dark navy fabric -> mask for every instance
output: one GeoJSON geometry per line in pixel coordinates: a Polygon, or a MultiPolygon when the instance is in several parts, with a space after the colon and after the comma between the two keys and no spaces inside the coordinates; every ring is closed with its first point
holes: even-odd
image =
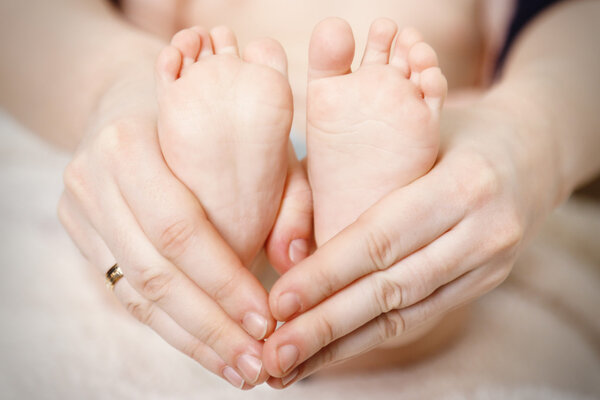
{"type": "Polygon", "coordinates": [[[542,11],[552,5],[563,0],[518,0],[514,11],[513,16],[505,42],[504,46],[499,56],[497,64],[497,71],[501,68],[509,51],[515,40],[523,28],[542,11]]]}

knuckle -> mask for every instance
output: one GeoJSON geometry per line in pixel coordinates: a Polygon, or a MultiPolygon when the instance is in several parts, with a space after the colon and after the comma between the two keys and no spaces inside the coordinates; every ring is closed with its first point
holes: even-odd
{"type": "Polygon", "coordinates": [[[365,235],[365,244],[369,259],[373,266],[378,270],[384,270],[395,261],[392,242],[388,236],[381,227],[376,227],[370,226],[365,235]]]}
{"type": "Polygon", "coordinates": [[[172,259],[176,259],[187,249],[195,234],[196,228],[196,224],[191,221],[191,219],[181,219],[174,222],[170,223],[164,228],[160,232],[157,245],[160,252],[168,258],[172,259]]]}
{"type": "Polygon", "coordinates": [[[122,160],[128,159],[134,143],[135,139],[133,134],[134,130],[130,121],[124,120],[120,120],[112,123],[103,129],[96,138],[95,149],[103,158],[108,158],[111,163],[118,163],[122,160]]]}
{"type": "Polygon", "coordinates": [[[153,318],[154,310],[151,304],[147,303],[142,303],[135,301],[128,301],[125,305],[127,311],[139,321],[146,325],[151,325],[153,318]]]}
{"type": "Polygon", "coordinates": [[[321,298],[326,298],[328,297],[337,291],[340,284],[336,278],[335,274],[328,273],[325,269],[318,268],[314,270],[315,276],[314,282],[320,282],[316,289],[321,292],[320,293],[321,298]]]}
{"type": "Polygon", "coordinates": [[[386,313],[392,310],[397,309],[402,307],[404,294],[404,290],[400,284],[383,277],[381,278],[375,279],[375,290],[373,291],[376,303],[377,303],[379,308],[382,313],[386,313]]]}
{"type": "Polygon", "coordinates": [[[203,344],[198,341],[193,340],[182,348],[182,352],[189,357],[194,360],[201,363],[204,359],[204,350],[205,348],[203,344]]]}
{"type": "Polygon", "coordinates": [[[339,346],[333,344],[323,348],[319,353],[319,360],[321,365],[325,366],[333,363],[339,360],[339,346]]]}
{"type": "Polygon", "coordinates": [[[87,179],[88,179],[85,167],[85,162],[82,156],[79,155],[74,157],[69,163],[66,167],[63,173],[63,181],[65,188],[71,192],[76,195],[80,195],[84,191],[87,184],[87,179]]]}
{"type": "Polygon", "coordinates": [[[396,311],[392,311],[381,315],[377,319],[379,334],[381,342],[388,340],[388,339],[396,337],[400,335],[404,332],[406,327],[405,322],[403,318],[400,313],[396,311]]]}
{"type": "Polygon", "coordinates": [[[502,250],[512,250],[517,248],[522,241],[524,237],[524,227],[520,220],[515,216],[506,219],[501,237],[502,237],[502,250]]]}
{"type": "Polygon", "coordinates": [[[197,334],[197,338],[211,348],[217,348],[218,342],[224,338],[229,337],[226,332],[223,324],[205,323],[202,328],[197,334]]]}
{"type": "Polygon", "coordinates": [[[140,273],[140,289],[143,296],[154,303],[160,303],[168,294],[171,289],[172,282],[174,277],[172,272],[158,268],[154,268],[152,269],[148,269],[140,273]]]}
{"type": "Polygon", "coordinates": [[[501,182],[500,175],[497,170],[493,165],[491,161],[484,156],[479,154],[470,154],[467,161],[463,172],[461,175],[459,187],[462,192],[462,194],[473,207],[477,207],[486,203],[501,191],[501,182]]]}
{"type": "Polygon", "coordinates": [[[509,257],[516,256],[518,249],[524,238],[524,227],[520,220],[515,217],[507,216],[506,213],[501,213],[502,219],[494,228],[494,234],[489,237],[488,242],[485,246],[485,252],[492,257],[501,256],[509,257]]]}
{"type": "Polygon", "coordinates": [[[218,303],[222,303],[225,299],[231,296],[236,290],[236,285],[238,281],[235,275],[230,275],[220,283],[218,287],[213,291],[212,296],[214,300],[218,303]]]}
{"type": "Polygon", "coordinates": [[[322,348],[333,342],[336,338],[334,329],[332,324],[330,323],[325,315],[322,315],[319,319],[317,324],[318,328],[316,331],[318,343],[320,343],[320,347],[322,348]]]}

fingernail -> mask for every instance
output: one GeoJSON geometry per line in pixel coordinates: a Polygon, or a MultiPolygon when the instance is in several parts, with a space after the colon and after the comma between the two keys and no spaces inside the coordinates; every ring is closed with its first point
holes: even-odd
{"type": "Polygon", "coordinates": [[[232,368],[228,366],[223,370],[223,374],[226,379],[235,387],[239,389],[241,389],[244,385],[244,381],[236,371],[232,368]]]}
{"type": "Polygon", "coordinates": [[[281,346],[278,350],[278,357],[281,371],[285,374],[289,370],[291,369],[298,360],[299,352],[295,345],[288,344],[288,345],[281,346]]]}
{"type": "Polygon", "coordinates": [[[305,259],[308,255],[309,248],[308,241],[304,239],[296,239],[291,242],[289,248],[289,257],[292,262],[296,264],[305,259]]]}
{"type": "Polygon", "coordinates": [[[282,378],[281,379],[283,386],[285,386],[293,380],[298,374],[298,369],[295,369],[295,370],[286,376],[282,378]]]}
{"type": "Polygon", "coordinates": [[[258,340],[262,340],[266,336],[268,324],[266,319],[260,315],[254,312],[248,312],[244,317],[242,323],[245,330],[252,336],[258,340]]]}
{"type": "Polygon", "coordinates": [[[299,311],[301,307],[299,297],[294,293],[284,293],[279,297],[278,304],[279,316],[285,320],[293,315],[299,311]]]}
{"type": "Polygon", "coordinates": [[[244,376],[246,381],[251,384],[255,383],[258,379],[262,368],[262,362],[257,358],[248,354],[244,354],[238,358],[237,366],[244,376]]]}

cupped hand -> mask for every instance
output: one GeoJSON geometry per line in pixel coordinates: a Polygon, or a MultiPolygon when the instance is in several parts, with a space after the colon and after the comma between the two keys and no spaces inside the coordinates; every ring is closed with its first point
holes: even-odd
{"type": "Polygon", "coordinates": [[[555,183],[550,170],[546,170],[548,155],[542,139],[530,140],[525,126],[515,119],[510,119],[496,107],[481,106],[447,111],[442,129],[445,134],[438,162],[427,175],[383,198],[348,227],[279,279],[270,292],[270,307],[275,318],[287,322],[267,339],[264,348],[263,361],[273,387],[282,388],[324,367],[362,353],[392,338],[398,337],[484,294],[499,285],[510,273],[519,248],[541,219],[555,204],[555,183]]]}
{"type": "MultiPolygon", "coordinates": [[[[152,328],[169,343],[213,372],[242,389],[265,381],[268,377],[261,363],[262,339],[274,330],[275,324],[269,310],[266,291],[223,240],[207,218],[202,206],[187,187],[176,178],[165,163],[157,136],[155,97],[148,80],[127,77],[106,92],[98,108],[97,115],[64,173],[65,190],[59,204],[59,217],[70,235],[85,256],[104,273],[116,262],[125,276],[114,285],[114,293],[128,310],[138,319],[152,328]]],[[[292,235],[298,216],[282,207],[283,216],[272,243],[280,243],[292,235]]],[[[281,268],[288,268],[278,245],[272,244],[272,254],[279,254],[281,268]]],[[[297,173],[286,186],[297,192],[297,173]]]]}

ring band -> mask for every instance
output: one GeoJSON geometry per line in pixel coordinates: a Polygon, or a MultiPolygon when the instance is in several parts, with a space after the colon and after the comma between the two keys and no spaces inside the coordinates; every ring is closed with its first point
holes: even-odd
{"type": "Polygon", "coordinates": [[[123,277],[123,273],[119,267],[116,263],[106,272],[106,284],[107,288],[112,289],[110,290],[114,289],[115,284],[123,277]]]}

